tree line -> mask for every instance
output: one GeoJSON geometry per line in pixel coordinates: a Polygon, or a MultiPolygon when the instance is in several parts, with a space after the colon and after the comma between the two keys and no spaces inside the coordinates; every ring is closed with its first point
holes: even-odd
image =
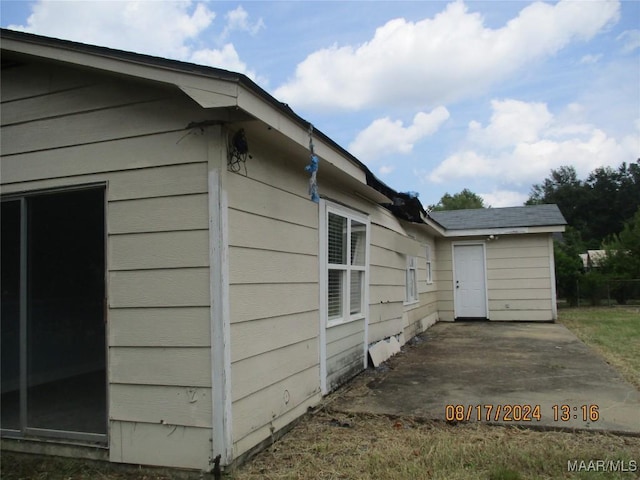
{"type": "MultiPolygon", "coordinates": [[[[568,223],[565,233],[554,240],[558,295],[565,298],[572,304],[576,303],[579,295],[588,297],[592,303],[597,303],[603,294],[603,286],[609,284],[609,293],[620,303],[624,303],[632,296],[640,296],[640,281],[634,283],[629,280],[640,279],[640,159],[633,163],[624,162],[616,168],[600,167],[590,172],[585,179],[579,179],[574,166],[565,166],[551,170],[550,175],[540,183],[533,185],[525,205],[548,204],[557,204],[568,223]],[[599,259],[595,268],[585,270],[579,255],[590,250],[604,250],[607,254],[599,259]],[[582,291],[578,292],[579,284],[582,291]]],[[[439,203],[428,207],[434,210],[450,210],[464,208],[488,208],[479,196],[466,189],[456,195],[444,194],[439,203]]]]}

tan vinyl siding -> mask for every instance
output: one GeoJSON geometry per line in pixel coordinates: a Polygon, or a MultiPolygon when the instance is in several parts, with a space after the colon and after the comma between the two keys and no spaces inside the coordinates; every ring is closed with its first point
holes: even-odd
{"type": "MultiPolygon", "coordinates": [[[[426,246],[430,245],[432,249],[432,265],[435,265],[436,256],[433,239],[418,228],[396,220],[396,225],[390,224],[388,218],[384,227],[375,221],[382,216],[379,214],[372,217],[371,287],[371,309],[369,333],[369,344],[402,333],[406,340],[420,333],[437,319],[435,282],[427,285],[426,260],[426,246]],[[417,257],[416,281],[419,301],[405,305],[406,293],[406,277],[407,255],[417,257]]],[[[433,276],[435,281],[435,268],[433,276]]]]}
{"type": "Polygon", "coordinates": [[[111,263],[111,271],[122,271],[166,268],[164,269],[208,267],[209,263],[208,252],[208,232],[204,230],[187,230],[179,231],[145,233],[130,235],[113,235],[109,244],[109,257],[113,259],[111,263]]]}
{"type": "Polygon", "coordinates": [[[370,306],[369,343],[396,335],[403,331],[402,307],[401,302],[387,303],[382,303],[372,303],[370,306]],[[371,339],[377,339],[372,341],[371,339]]]}
{"type": "MultiPolygon", "coordinates": [[[[185,178],[191,178],[198,186],[185,184],[182,177],[182,165],[201,161],[206,155],[206,144],[194,136],[189,136],[180,141],[185,132],[162,132],[149,136],[137,137],[85,145],[77,145],[59,150],[44,150],[7,156],[3,149],[2,162],[3,192],[20,191],[25,187],[24,182],[30,182],[28,189],[48,188],[62,184],[70,185],[100,181],[105,177],[96,173],[110,173],[109,178],[119,185],[114,187],[113,200],[121,200],[133,198],[147,198],[172,194],[206,192],[206,178],[194,179],[191,168],[184,171],[185,178]],[[172,170],[167,176],[160,170],[156,171],[154,167],[166,166],[172,170]],[[144,153],[150,144],[154,145],[152,156],[144,153]],[[124,176],[128,179],[124,183],[115,181],[124,176]],[[156,175],[161,176],[161,181],[153,181],[156,175]],[[147,193],[138,189],[149,188],[147,193]],[[131,183],[136,187],[131,191],[131,183]],[[181,174],[177,174],[179,168],[181,174]]],[[[206,163],[196,163],[196,168],[206,170],[206,163]]],[[[8,141],[3,128],[2,135],[3,143],[8,141]]]]}
{"type": "Polygon", "coordinates": [[[531,321],[552,320],[551,301],[551,282],[549,242],[547,233],[537,235],[525,235],[503,236],[492,242],[487,243],[487,267],[488,295],[491,320],[527,320],[531,321]]]}
{"type": "Polygon", "coordinates": [[[435,283],[437,287],[437,309],[439,313],[440,320],[445,321],[454,321],[453,284],[453,271],[452,248],[451,240],[445,239],[437,239],[435,247],[435,252],[437,259],[434,264],[434,268],[437,279],[435,283]]]}
{"type": "Polygon", "coordinates": [[[243,436],[234,437],[234,447],[238,456],[267,438],[296,418],[305,413],[308,407],[319,402],[318,373],[317,365],[275,383],[251,395],[246,396],[233,403],[234,421],[233,427],[235,432],[246,432],[243,436]]]}
{"type": "Polygon", "coordinates": [[[174,467],[187,467],[205,470],[210,468],[208,460],[211,456],[211,427],[188,427],[167,423],[163,424],[159,421],[155,423],[118,421],[111,423],[110,461],[134,464],[159,465],[174,467]]]}
{"type": "Polygon", "coordinates": [[[275,151],[247,126],[251,157],[247,162],[247,171],[239,173],[226,172],[225,180],[229,209],[229,284],[231,331],[231,367],[234,453],[236,457],[271,435],[276,425],[283,426],[319,399],[319,371],[318,214],[317,205],[309,200],[306,191],[309,180],[302,167],[295,171],[283,161],[283,152],[275,151]]]}
{"type": "Polygon", "coordinates": [[[437,307],[437,286],[436,281],[438,277],[435,270],[437,255],[433,238],[426,235],[420,230],[413,225],[406,226],[408,232],[413,238],[412,252],[418,252],[411,254],[417,258],[417,288],[419,301],[415,303],[404,306],[403,319],[403,331],[405,339],[409,339],[421,333],[427,328],[435,323],[439,318],[437,307]],[[427,246],[429,246],[431,252],[432,280],[431,284],[427,282],[427,246]]]}
{"type": "Polygon", "coordinates": [[[211,383],[207,176],[207,137],[187,134],[186,124],[205,119],[203,112],[176,90],[157,88],[75,69],[33,65],[18,66],[3,73],[2,192],[6,194],[90,184],[106,184],[107,204],[107,319],[110,438],[110,459],[114,461],[206,469],[211,452],[211,383]]]}
{"type": "Polygon", "coordinates": [[[437,293],[434,291],[419,294],[419,302],[413,305],[406,307],[403,316],[403,331],[405,339],[409,339],[421,333],[436,322],[439,318],[437,307],[437,293]]]}
{"type": "Polygon", "coordinates": [[[113,384],[110,390],[110,395],[113,399],[111,414],[125,421],[189,426],[206,428],[210,428],[212,412],[212,401],[210,397],[210,388],[193,387],[186,389],[182,387],[147,385],[113,384]]]}
{"type": "Polygon", "coordinates": [[[370,309],[369,326],[367,343],[371,344],[402,332],[403,328],[403,304],[405,296],[406,257],[402,252],[397,250],[400,235],[397,231],[402,229],[396,220],[394,224],[383,226],[378,223],[378,217],[385,217],[381,215],[373,215],[371,228],[370,279],[370,309]]]}
{"type": "Polygon", "coordinates": [[[287,379],[300,372],[309,369],[315,369],[317,362],[317,342],[313,338],[281,347],[262,354],[249,357],[241,361],[235,362],[234,369],[234,378],[233,401],[237,401],[256,392],[287,379]]]}
{"type": "Polygon", "coordinates": [[[210,330],[209,323],[210,311],[209,307],[158,308],[151,307],[143,308],[112,308],[109,313],[109,346],[114,347],[183,347],[187,346],[200,347],[210,346],[210,330]]]}
{"type": "Polygon", "coordinates": [[[359,372],[364,368],[364,320],[356,320],[327,328],[326,337],[327,373],[327,387],[329,392],[359,372]]]}
{"type": "Polygon", "coordinates": [[[258,319],[253,321],[235,323],[233,327],[234,334],[231,340],[231,362],[236,362],[253,357],[258,357],[265,352],[269,352],[305,341],[316,338],[318,334],[317,315],[316,310],[302,313],[258,319]]]}
{"type": "Polygon", "coordinates": [[[318,310],[318,299],[317,284],[311,283],[286,283],[284,284],[231,284],[230,291],[230,300],[232,307],[232,333],[233,325],[237,323],[275,317],[282,317],[294,314],[301,314],[318,310]]]}

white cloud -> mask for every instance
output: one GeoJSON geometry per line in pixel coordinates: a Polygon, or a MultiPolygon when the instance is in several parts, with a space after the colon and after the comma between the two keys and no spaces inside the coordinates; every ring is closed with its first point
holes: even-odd
{"type": "Polygon", "coordinates": [[[215,13],[209,10],[203,3],[193,4],[187,1],[164,1],[160,2],[140,1],[116,2],[103,1],[89,2],[53,2],[39,1],[32,6],[32,13],[27,20],[27,25],[11,25],[9,28],[87,43],[175,58],[186,58],[190,52],[185,43],[209,27],[215,17],[215,13]]]}
{"type": "Polygon", "coordinates": [[[616,40],[625,42],[622,48],[622,52],[626,54],[631,53],[640,47],[640,30],[636,29],[634,30],[629,30],[625,31],[618,36],[616,40]]]}
{"type": "Polygon", "coordinates": [[[596,126],[584,123],[572,123],[570,113],[575,112],[579,115],[582,109],[576,104],[570,104],[561,117],[553,115],[545,104],[521,102],[514,100],[492,101],[493,114],[489,123],[485,128],[477,122],[471,122],[468,132],[466,145],[448,157],[427,176],[428,180],[439,183],[464,178],[477,180],[482,177],[503,184],[508,183],[518,185],[535,183],[546,177],[551,169],[564,165],[573,165],[581,176],[585,176],[596,167],[609,165],[614,167],[624,161],[629,162],[635,159],[640,148],[640,138],[637,134],[631,134],[619,139],[612,137],[596,126]]]}
{"type": "Polygon", "coordinates": [[[380,175],[387,175],[391,173],[395,170],[396,167],[391,165],[383,165],[378,170],[380,175]]]}
{"type": "MultiPolygon", "coordinates": [[[[180,1],[65,1],[49,2],[40,0],[32,6],[32,12],[25,25],[11,25],[7,28],[86,43],[202,64],[228,69],[255,76],[240,59],[232,44],[227,44],[219,49],[198,49],[194,45],[197,40],[212,24],[216,16],[204,2],[180,1]]],[[[237,8],[228,20],[234,28],[250,25],[237,8]]]]}
{"type": "Polygon", "coordinates": [[[601,59],[603,55],[601,54],[597,54],[595,55],[591,54],[587,54],[582,57],[579,62],[581,64],[593,64],[597,63],[601,59]]]}
{"type": "Polygon", "coordinates": [[[491,105],[493,112],[488,126],[484,129],[478,122],[472,121],[469,126],[469,136],[474,142],[482,144],[493,149],[500,148],[521,142],[532,142],[538,139],[541,131],[550,124],[553,117],[548,111],[546,105],[542,103],[530,103],[509,99],[504,100],[492,100],[491,105]]]}
{"type": "Polygon", "coordinates": [[[248,13],[242,6],[238,6],[237,8],[228,12],[225,16],[227,23],[222,33],[222,38],[226,38],[232,31],[242,31],[247,32],[252,35],[256,35],[261,29],[266,28],[262,17],[255,22],[250,22],[248,13]]]}
{"type": "Polygon", "coordinates": [[[298,65],[294,77],[275,91],[276,96],[297,107],[360,109],[370,105],[409,104],[418,108],[445,103],[478,93],[495,83],[506,78],[534,61],[553,55],[572,41],[589,39],[619,17],[620,4],[618,0],[591,2],[563,1],[552,5],[538,2],[525,6],[518,15],[500,29],[485,28],[483,16],[469,12],[462,0],[448,4],[443,11],[434,16],[414,23],[401,18],[392,20],[377,29],[372,39],[360,45],[333,46],[314,52],[298,65]]]}
{"type": "Polygon", "coordinates": [[[198,64],[217,67],[226,69],[241,73],[246,72],[253,74],[253,72],[249,72],[246,64],[240,60],[240,57],[232,44],[226,44],[220,49],[207,49],[197,50],[192,53],[189,58],[189,61],[198,64]]]}
{"type": "Polygon", "coordinates": [[[509,190],[494,190],[489,193],[480,193],[479,195],[483,200],[485,204],[494,208],[506,207],[523,205],[529,197],[527,194],[520,192],[509,190]]]}
{"type": "Polygon", "coordinates": [[[352,154],[366,162],[390,154],[407,154],[412,152],[415,143],[436,132],[449,117],[449,112],[445,107],[439,106],[429,113],[419,112],[414,116],[412,124],[405,127],[400,119],[394,121],[387,117],[374,120],[371,124],[357,135],[354,141],[350,144],[348,149],[352,154]]]}

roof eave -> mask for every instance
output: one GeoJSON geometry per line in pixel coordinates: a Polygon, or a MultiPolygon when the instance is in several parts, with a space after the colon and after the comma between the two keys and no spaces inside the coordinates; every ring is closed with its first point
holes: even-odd
{"type": "MultiPolygon", "coordinates": [[[[0,36],[2,40],[2,49],[46,59],[59,61],[75,65],[177,86],[203,108],[234,107],[242,109],[279,130],[283,127],[279,121],[270,122],[251,109],[251,98],[241,94],[241,87],[255,95],[273,107],[281,115],[300,128],[304,133],[313,130],[314,139],[325,144],[329,148],[316,152],[322,157],[333,149],[344,162],[337,162],[335,155],[333,160],[354,177],[395,204],[400,194],[380,180],[358,159],[318,129],[313,128],[312,123],[299,116],[286,104],[279,101],[243,74],[200,65],[141,54],[4,29],[0,29],[0,36]]],[[[295,140],[304,143],[308,141],[308,137],[295,140]]]]}
{"type": "Polygon", "coordinates": [[[449,238],[454,237],[468,237],[508,235],[531,234],[565,232],[565,225],[549,225],[547,226],[535,226],[513,227],[486,228],[472,229],[459,229],[455,230],[451,229],[444,229],[444,236],[449,238]]]}

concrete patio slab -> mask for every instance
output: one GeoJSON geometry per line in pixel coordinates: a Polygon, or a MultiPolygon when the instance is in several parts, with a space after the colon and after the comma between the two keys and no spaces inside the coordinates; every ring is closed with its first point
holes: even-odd
{"type": "Polygon", "coordinates": [[[346,412],[366,412],[419,417],[429,419],[527,425],[541,427],[588,429],[640,434],[640,392],[625,380],[599,356],[562,325],[547,323],[441,322],[432,327],[381,368],[369,370],[355,379],[351,385],[338,394],[332,405],[334,409],[346,412]]]}

